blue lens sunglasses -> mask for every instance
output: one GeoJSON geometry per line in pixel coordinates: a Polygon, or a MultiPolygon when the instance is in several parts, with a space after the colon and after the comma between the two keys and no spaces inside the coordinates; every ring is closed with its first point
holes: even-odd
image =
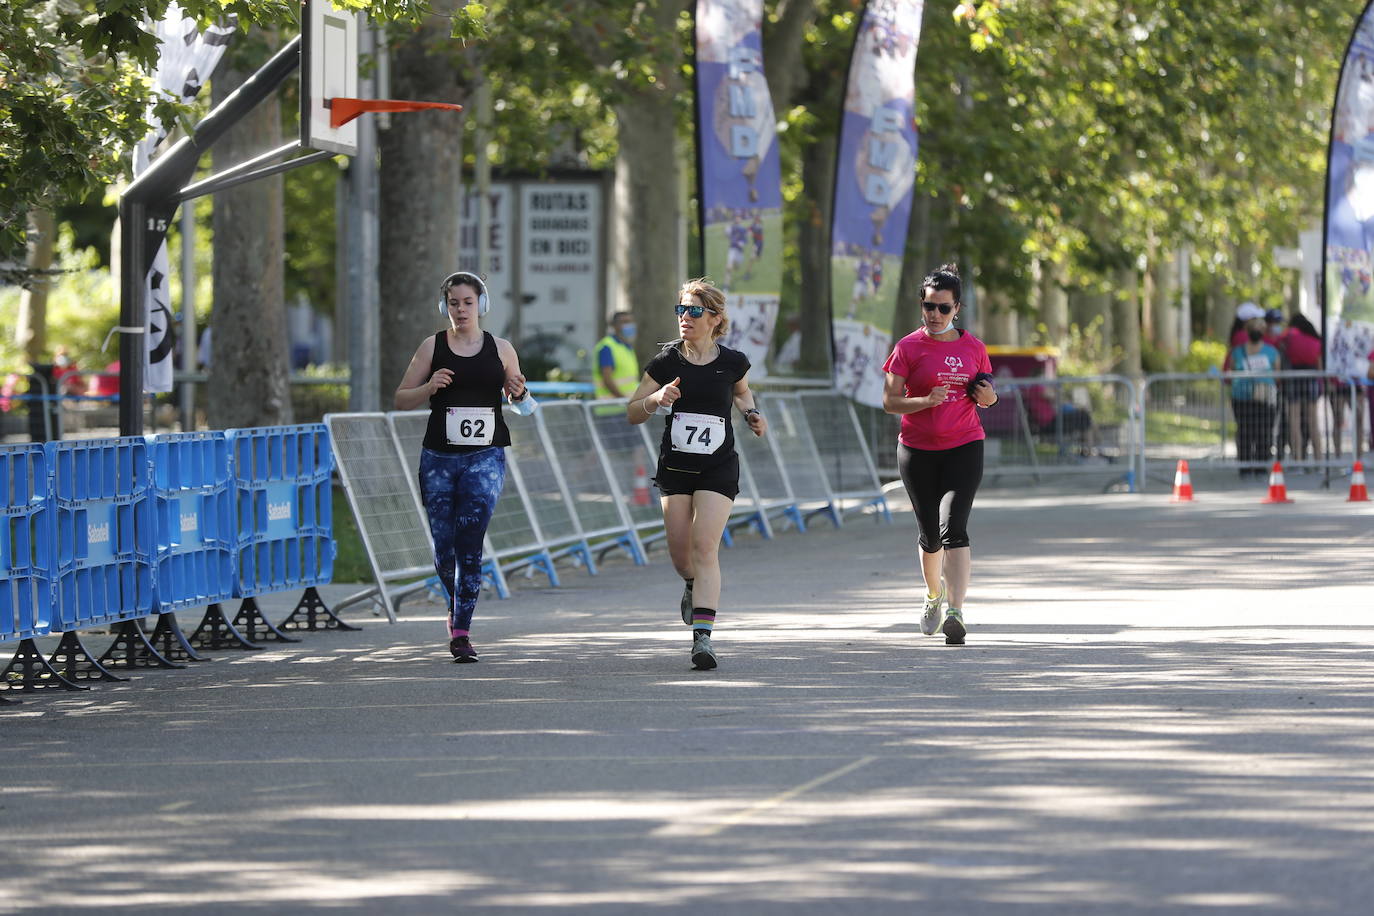
{"type": "Polygon", "coordinates": [[[679,317],[686,313],[695,319],[701,318],[706,311],[711,311],[712,314],[718,314],[715,309],[709,309],[708,307],[700,305],[693,305],[689,306],[678,304],[675,307],[675,314],[679,317]]]}

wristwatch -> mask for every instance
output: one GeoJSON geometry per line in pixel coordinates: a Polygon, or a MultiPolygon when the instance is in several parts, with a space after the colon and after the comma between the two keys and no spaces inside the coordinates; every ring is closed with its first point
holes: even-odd
{"type": "Polygon", "coordinates": [[[752,415],[761,415],[761,412],[756,408],[749,408],[744,411],[743,414],[746,419],[752,415]]]}

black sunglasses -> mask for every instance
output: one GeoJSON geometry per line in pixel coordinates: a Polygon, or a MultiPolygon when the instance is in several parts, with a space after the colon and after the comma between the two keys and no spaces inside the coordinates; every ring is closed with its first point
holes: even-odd
{"type": "Polygon", "coordinates": [[[688,305],[677,304],[675,307],[675,315],[680,316],[686,314],[695,319],[701,318],[706,311],[710,311],[713,314],[719,314],[716,310],[700,305],[688,305]]]}
{"type": "Polygon", "coordinates": [[[929,311],[933,311],[937,310],[942,314],[949,314],[954,308],[954,303],[938,303],[930,301],[923,301],[921,304],[924,310],[929,311]]]}

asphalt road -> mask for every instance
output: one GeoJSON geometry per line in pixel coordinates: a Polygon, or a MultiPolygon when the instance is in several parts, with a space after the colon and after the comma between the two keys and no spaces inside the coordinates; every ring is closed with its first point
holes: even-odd
{"type": "Polygon", "coordinates": [[[449,662],[440,605],[407,603],[397,626],[352,609],[360,633],[322,632],[256,653],[224,651],[184,671],[150,672],[84,693],[25,695],[23,705],[0,708],[0,913],[195,912],[768,913],[1368,913],[1374,894],[1374,509],[1336,494],[1297,490],[1293,505],[1261,506],[1262,490],[1200,493],[1195,504],[1170,504],[1167,493],[1079,495],[1045,489],[1032,495],[986,491],[974,509],[975,565],[964,648],[919,635],[914,519],[900,510],[889,527],[866,517],[764,541],[747,534],[722,555],[727,587],[717,629],[718,670],[693,672],[676,604],[680,589],[659,547],[647,568],[612,559],[595,579],[570,568],[556,591],[518,577],[510,601],[482,598],[473,635],[483,661],[463,667],[449,662]]]}

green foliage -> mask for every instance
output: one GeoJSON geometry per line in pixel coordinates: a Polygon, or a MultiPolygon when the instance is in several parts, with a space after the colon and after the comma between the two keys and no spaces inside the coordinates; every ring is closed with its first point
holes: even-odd
{"type": "MultiPolygon", "coordinates": [[[[95,0],[66,0],[60,3],[17,2],[0,5],[0,263],[23,263],[26,212],[88,197],[127,174],[130,149],[149,132],[148,111],[163,124],[174,123],[188,113],[177,100],[156,94],[150,80],[157,58],[157,38],[144,24],[164,17],[170,0],[150,0],[113,3],[95,0]]],[[[241,28],[256,24],[296,30],[300,4],[291,0],[178,0],[182,9],[206,25],[222,17],[236,17],[241,28]]],[[[336,6],[367,10],[375,19],[415,21],[429,6],[415,0],[335,0],[336,6]]],[[[470,2],[452,13],[454,38],[476,39],[486,34],[486,6],[470,2]]]]}
{"type": "Polygon", "coordinates": [[[1121,348],[1104,340],[1102,332],[1104,321],[1103,316],[1096,316],[1085,328],[1073,323],[1069,328],[1067,343],[1057,363],[1057,371],[1060,376],[1090,376],[1110,373],[1120,360],[1122,353],[1121,348]]]}
{"type": "MultiPolygon", "coordinates": [[[[65,227],[60,231],[55,250],[55,265],[61,272],[51,287],[47,304],[47,332],[50,350],[63,345],[80,371],[99,370],[118,358],[118,339],[111,338],[107,349],[100,348],[110,328],[118,324],[119,309],[117,284],[108,270],[100,269],[98,252],[90,248],[76,249],[72,229],[65,227]]],[[[22,347],[16,345],[15,328],[22,291],[17,287],[0,288],[0,368],[4,371],[27,371],[27,361],[22,347]]]]}
{"type": "Polygon", "coordinates": [[[374,576],[345,492],[341,486],[334,486],[332,490],[332,511],[333,533],[337,551],[334,561],[332,581],[336,583],[361,583],[373,581],[374,576]]]}
{"type": "Polygon", "coordinates": [[[1175,371],[1190,373],[1204,373],[1220,368],[1225,358],[1226,345],[1223,341],[1208,338],[1193,340],[1186,354],[1179,361],[1175,371]]]}
{"type": "Polygon", "coordinates": [[[345,412],[349,408],[350,386],[345,383],[339,383],[333,380],[348,377],[349,369],[346,365],[322,364],[308,366],[294,374],[291,389],[291,396],[295,423],[319,422],[325,414],[332,412],[345,412]]]}

